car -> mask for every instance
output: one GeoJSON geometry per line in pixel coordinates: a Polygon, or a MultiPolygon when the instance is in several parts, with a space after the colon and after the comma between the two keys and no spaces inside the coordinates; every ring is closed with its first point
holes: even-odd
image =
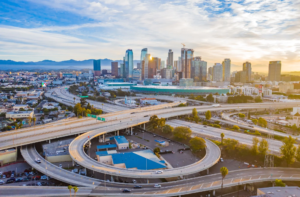
{"type": "Polygon", "coordinates": [[[148,117],[150,115],[146,115],[143,117],[148,117]]]}
{"type": "Polygon", "coordinates": [[[43,186],[45,186],[49,183],[45,182],[41,182],[42,187],[43,186]]]}
{"type": "Polygon", "coordinates": [[[159,170],[154,173],[156,174],[162,174],[164,172],[161,170],[159,170]]]}
{"type": "Polygon", "coordinates": [[[2,185],[6,183],[2,180],[0,180],[0,185],[2,185]]]}
{"type": "Polygon", "coordinates": [[[139,185],[135,185],[134,187],[135,189],[139,189],[143,187],[139,185]]]}
{"type": "Polygon", "coordinates": [[[41,182],[37,182],[37,186],[42,186],[41,182]]]}
{"type": "Polygon", "coordinates": [[[6,180],[6,183],[14,183],[15,182],[15,178],[10,178],[6,180]]]}
{"type": "Polygon", "coordinates": [[[37,163],[41,163],[41,160],[38,158],[36,158],[35,161],[37,163]]]}
{"type": "Polygon", "coordinates": [[[78,169],[76,168],[75,168],[71,171],[74,173],[78,173],[78,169]]]}
{"type": "Polygon", "coordinates": [[[138,182],[136,180],[132,180],[133,184],[134,183],[138,182]]]}
{"type": "Polygon", "coordinates": [[[14,174],[11,174],[11,177],[14,177],[14,174]]]}
{"type": "Polygon", "coordinates": [[[154,187],[157,188],[161,188],[161,185],[157,184],[155,184],[154,187]]]}
{"type": "Polygon", "coordinates": [[[133,112],[130,114],[135,114],[137,112],[133,112]]]}
{"type": "Polygon", "coordinates": [[[4,174],[2,173],[4,172],[0,171],[0,175],[4,174]]]}
{"type": "Polygon", "coordinates": [[[41,175],[41,180],[47,180],[49,178],[45,175],[43,175],[42,177],[41,175]]]}
{"type": "Polygon", "coordinates": [[[23,182],[26,182],[31,180],[31,178],[29,177],[25,177],[24,179],[23,177],[23,182]]]}
{"type": "Polygon", "coordinates": [[[4,180],[6,177],[5,173],[2,177],[4,180]]]}
{"type": "Polygon", "coordinates": [[[130,193],[132,191],[128,189],[123,189],[123,191],[121,192],[126,193],[130,193]]]}
{"type": "Polygon", "coordinates": [[[204,125],[205,128],[208,126],[204,125]]]}
{"type": "Polygon", "coordinates": [[[223,162],[224,162],[223,158],[220,158],[220,161],[223,162]]]}
{"type": "Polygon", "coordinates": [[[62,168],[62,164],[59,164],[59,168],[62,168]]]}
{"type": "Polygon", "coordinates": [[[153,137],[156,137],[156,135],[153,135],[153,137]]]}
{"type": "Polygon", "coordinates": [[[17,182],[22,182],[23,180],[23,178],[18,178],[14,181],[17,182]]]}

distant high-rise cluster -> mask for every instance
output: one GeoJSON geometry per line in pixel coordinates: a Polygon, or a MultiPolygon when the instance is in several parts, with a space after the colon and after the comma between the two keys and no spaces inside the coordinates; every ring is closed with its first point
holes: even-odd
{"type": "Polygon", "coordinates": [[[281,75],[281,61],[270,61],[269,63],[269,67],[268,80],[271,81],[280,81],[281,77],[280,79],[281,75]]]}

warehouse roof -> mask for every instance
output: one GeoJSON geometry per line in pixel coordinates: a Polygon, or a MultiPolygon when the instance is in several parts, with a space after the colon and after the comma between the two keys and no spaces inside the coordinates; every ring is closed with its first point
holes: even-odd
{"type": "Polygon", "coordinates": [[[115,144],[110,144],[108,145],[99,145],[97,146],[97,150],[105,149],[110,148],[115,148],[118,146],[115,144]]]}
{"type": "Polygon", "coordinates": [[[117,141],[115,142],[119,144],[128,143],[127,139],[123,136],[116,136],[112,137],[117,141]]]}

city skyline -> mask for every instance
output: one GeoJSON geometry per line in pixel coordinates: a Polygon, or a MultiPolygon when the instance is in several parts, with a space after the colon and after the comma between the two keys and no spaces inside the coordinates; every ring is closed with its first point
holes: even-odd
{"type": "Polygon", "coordinates": [[[250,61],[254,72],[268,72],[269,61],[282,61],[282,71],[298,71],[299,57],[297,35],[299,34],[297,28],[299,12],[299,2],[295,1],[244,1],[238,3],[234,1],[214,1],[196,0],[171,2],[167,1],[142,2],[138,0],[132,1],[95,1],[83,0],[59,2],[55,0],[45,1],[30,0],[16,3],[11,0],[5,0],[0,3],[1,10],[0,27],[0,42],[2,46],[0,50],[0,59],[20,61],[39,61],[47,59],[58,61],[70,59],[82,60],[87,59],[102,59],[107,58],[117,60],[121,60],[126,50],[132,48],[135,59],[139,59],[141,49],[147,47],[152,56],[162,58],[162,61],[166,61],[168,50],[173,49],[175,61],[180,55],[181,43],[185,43],[186,47],[195,51],[194,56],[200,56],[206,60],[209,66],[220,63],[226,58],[231,59],[232,67],[231,71],[239,70],[246,61],[250,61]],[[40,10],[44,10],[43,14],[40,10]]]}

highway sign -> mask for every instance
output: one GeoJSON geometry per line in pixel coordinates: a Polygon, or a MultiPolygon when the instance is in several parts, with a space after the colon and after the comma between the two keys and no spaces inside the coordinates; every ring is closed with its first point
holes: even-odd
{"type": "Polygon", "coordinates": [[[87,114],[87,117],[91,117],[91,114],[87,114]]]}
{"type": "Polygon", "coordinates": [[[92,118],[97,118],[96,115],[91,115],[92,118]]]}

